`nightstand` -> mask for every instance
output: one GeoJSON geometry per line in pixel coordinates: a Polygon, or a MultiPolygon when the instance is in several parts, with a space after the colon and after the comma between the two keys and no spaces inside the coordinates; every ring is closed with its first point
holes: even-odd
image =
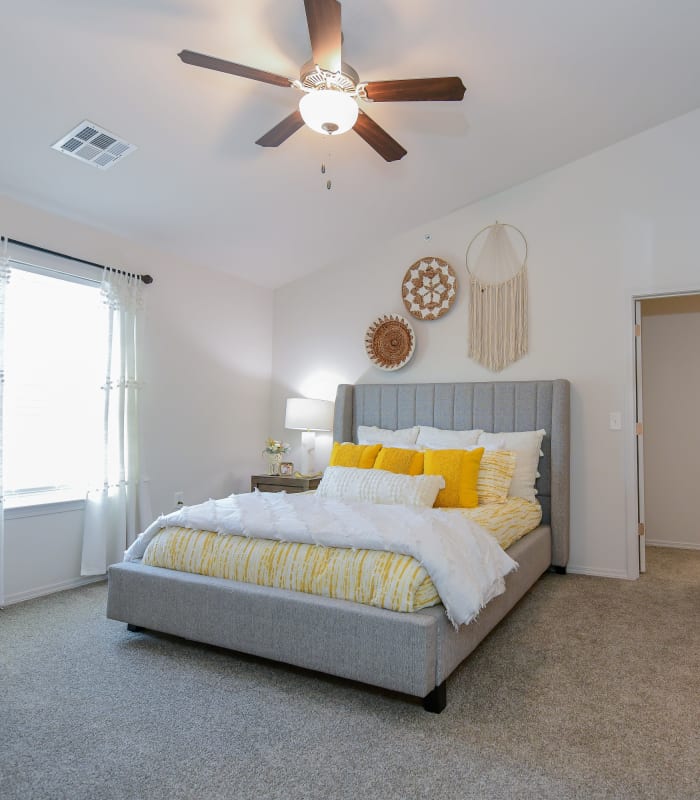
{"type": "Polygon", "coordinates": [[[257,489],[262,492],[276,492],[285,491],[289,493],[296,493],[316,489],[320,483],[321,477],[305,478],[274,475],[253,475],[251,478],[251,491],[257,489]]]}

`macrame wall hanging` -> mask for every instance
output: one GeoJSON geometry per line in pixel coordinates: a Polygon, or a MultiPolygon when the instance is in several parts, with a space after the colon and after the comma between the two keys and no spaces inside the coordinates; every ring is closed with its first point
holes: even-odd
{"type": "Polygon", "coordinates": [[[493,371],[499,371],[528,353],[527,242],[522,232],[513,225],[497,222],[484,228],[473,237],[466,251],[466,266],[470,283],[469,357],[493,371]],[[509,230],[514,231],[522,241],[519,255],[513,244],[509,230]],[[483,245],[477,256],[475,243],[479,239],[483,239],[483,245]]]}

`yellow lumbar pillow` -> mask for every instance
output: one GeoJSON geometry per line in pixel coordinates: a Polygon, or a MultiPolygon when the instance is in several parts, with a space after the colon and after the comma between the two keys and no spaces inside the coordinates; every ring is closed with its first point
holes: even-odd
{"type": "Polygon", "coordinates": [[[516,454],[510,451],[500,450],[498,451],[486,451],[481,459],[477,483],[477,491],[480,505],[485,505],[497,503],[504,503],[507,499],[516,464],[516,454]]]}
{"type": "Polygon", "coordinates": [[[369,469],[373,467],[377,456],[382,448],[382,444],[366,445],[358,445],[350,443],[336,443],[333,444],[329,465],[334,466],[353,467],[358,468],[369,469]]]}
{"type": "Polygon", "coordinates": [[[374,464],[374,468],[389,471],[394,473],[415,476],[423,473],[424,459],[424,453],[420,451],[411,450],[399,448],[383,447],[379,453],[374,464]]]}
{"type": "Polygon", "coordinates": [[[476,448],[472,450],[429,450],[424,452],[424,474],[440,474],[445,478],[446,486],[439,493],[433,506],[437,507],[455,507],[472,508],[478,506],[477,481],[481,459],[485,448],[476,448]]]}

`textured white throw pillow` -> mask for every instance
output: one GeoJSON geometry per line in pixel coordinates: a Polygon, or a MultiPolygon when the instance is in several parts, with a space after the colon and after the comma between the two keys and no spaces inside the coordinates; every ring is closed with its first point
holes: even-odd
{"type": "Polygon", "coordinates": [[[400,447],[408,445],[414,445],[419,432],[419,427],[415,426],[410,428],[395,430],[385,429],[374,426],[366,426],[360,425],[358,428],[358,444],[381,444],[388,447],[400,447]]]}
{"type": "Polygon", "coordinates": [[[506,450],[505,440],[502,438],[496,438],[488,443],[478,444],[464,449],[471,450],[476,448],[474,447],[483,447],[485,451],[499,451],[506,450]]]}
{"type": "Polygon", "coordinates": [[[541,443],[546,431],[541,429],[536,431],[505,432],[497,433],[482,433],[479,438],[479,444],[487,447],[496,442],[503,443],[503,448],[516,454],[516,464],[508,495],[512,497],[520,497],[535,502],[536,498],[535,482],[539,474],[537,469],[541,452],[541,443]]]}
{"type": "Polygon", "coordinates": [[[437,450],[438,449],[468,449],[466,448],[477,446],[479,442],[479,436],[484,432],[480,429],[466,430],[450,430],[421,425],[416,442],[420,446],[425,449],[437,450]]]}
{"type": "Polygon", "coordinates": [[[446,485],[443,475],[424,475],[410,476],[377,469],[367,469],[344,467],[327,467],[316,492],[318,496],[349,502],[376,503],[432,507],[439,492],[446,485]]]}

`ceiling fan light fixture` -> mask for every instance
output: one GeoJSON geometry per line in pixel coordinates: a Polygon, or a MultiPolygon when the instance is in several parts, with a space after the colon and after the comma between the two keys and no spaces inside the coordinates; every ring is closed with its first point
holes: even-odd
{"type": "Polygon", "coordinates": [[[306,125],[316,132],[328,135],[338,135],[344,133],[353,128],[358,116],[359,111],[357,103],[351,96],[342,90],[330,89],[309,90],[301,99],[299,103],[299,111],[306,125]]]}

